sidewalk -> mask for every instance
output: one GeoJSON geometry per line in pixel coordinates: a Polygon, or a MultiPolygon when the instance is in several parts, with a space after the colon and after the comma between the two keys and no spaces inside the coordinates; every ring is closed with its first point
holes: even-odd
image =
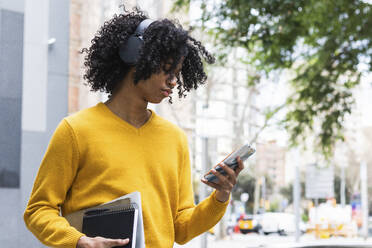
{"type": "MultiPolygon", "coordinates": [[[[296,244],[294,236],[280,236],[275,234],[266,236],[265,235],[249,234],[245,235],[241,234],[234,234],[230,237],[224,240],[220,240],[216,241],[214,236],[208,234],[208,241],[207,248],[257,248],[262,247],[285,248],[298,246],[305,245],[349,245],[353,246],[364,245],[370,245],[372,248],[372,238],[365,240],[361,238],[348,238],[336,237],[328,239],[316,239],[313,235],[309,234],[302,235],[300,238],[300,242],[296,244]]],[[[201,241],[200,237],[198,237],[183,245],[174,244],[174,248],[201,248],[201,241]]]]}
{"type": "MultiPolygon", "coordinates": [[[[249,247],[246,240],[243,239],[239,237],[233,237],[233,239],[227,238],[229,239],[224,240],[220,240],[216,241],[214,236],[209,234],[207,234],[207,240],[208,238],[207,247],[210,248],[227,248],[225,247],[232,248],[245,248],[249,247]]],[[[176,244],[175,243],[174,248],[201,248],[201,237],[197,237],[195,238],[184,245],[180,245],[176,244]]]]}

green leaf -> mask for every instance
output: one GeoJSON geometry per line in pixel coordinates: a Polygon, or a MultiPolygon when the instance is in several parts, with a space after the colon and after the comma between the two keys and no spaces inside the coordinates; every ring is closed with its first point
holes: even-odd
{"type": "MultiPolygon", "coordinates": [[[[203,14],[201,19],[205,22],[211,21],[218,24],[218,28],[209,28],[205,25],[206,31],[219,46],[230,47],[242,47],[249,53],[249,57],[242,60],[251,66],[262,75],[267,75],[274,70],[291,70],[296,74],[291,83],[295,94],[286,101],[289,110],[285,118],[282,122],[290,134],[291,140],[291,145],[299,145],[309,133],[313,133],[317,138],[314,146],[326,156],[331,156],[335,142],[344,138],[342,134],[345,115],[350,114],[354,102],[351,90],[360,83],[361,74],[370,72],[372,67],[372,6],[360,0],[332,0],[328,1],[310,0],[277,0],[223,1],[203,0],[202,8],[203,14]],[[368,71],[360,71],[359,65],[363,61],[368,61],[368,71]],[[211,9],[205,6],[214,6],[211,9]]],[[[259,82],[255,76],[250,76],[247,80],[247,85],[251,86],[259,82]]],[[[185,6],[189,4],[190,0],[175,0],[175,6],[185,6]]],[[[222,52],[216,57],[222,60],[226,58],[226,53],[222,52]]],[[[266,112],[266,118],[271,118],[272,112],[266,112]]]]}

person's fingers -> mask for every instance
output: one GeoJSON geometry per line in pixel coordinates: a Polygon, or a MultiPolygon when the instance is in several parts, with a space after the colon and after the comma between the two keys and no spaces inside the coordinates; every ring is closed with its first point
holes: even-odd
{"type": "Polygon", "coordinates": [[[215,175],[219,180],[217,184],[221,184],[219,185],[225,184],[229,181],[228,180],[227,176],[222,175],[221,173],[214,169],[211,169],[211,173],[215,175]]]}
{"type": "Polygon", "coordinates": [[[128,238],[126,239],[105,239],[105,244],[106,244],[108,248],[119,246],[121,246],[125,245],[129,243],[129,239],[128,238]]]}
{"type": "Polygon", "coordinates": [[[223,169],[228,175],[227,177],[231,184],[232,183],[234,186],[236,183],[236,175],[234,171],[234,170],[229,167],[224,163],[220,163],[221,168],[223,168],[223,169]]]}
{"type": "Polygon", "coordinates": [[[237,157],[238,166],[236,170],[235,171],[236,176],[238,176],[240,172],[244,169],[244,165],[241,159],[239,158],[241,157],[237,157]]]}
{"type": "Polygon", "coordinates": [[[206,179],[202,178],[201,181],[205,184],[211,187],[216,189],[217,190],[222,190],[222,187],[218,184],[211,182],[207,181],[206,179]]]}
{"type": "Polygon", "coordinates": [[[216,184],[220,185],[222,189],[232,189],[234,185],[232,183],[228,178],[228,176],[223,175],[214,169],[213,170],[212,168],[211,173],[215,175],[219,180],[216,184]]]}

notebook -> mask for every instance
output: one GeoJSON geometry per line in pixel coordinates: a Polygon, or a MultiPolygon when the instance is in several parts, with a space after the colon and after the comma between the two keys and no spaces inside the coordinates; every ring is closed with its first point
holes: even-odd
{"type": "Polygon", "coordinates": [[[142,211],[141,202],[141,197],[140,192],[136,191],[129,194],[120,197],[111,201],[98,206],[96,206],[74,212],[67,215],[65,217],[71,226],[75,227],[78,231],[82,232],[83,226],[83,218],[85,213],[91,211],[102,209],[113,209],[113,210],[122,208],[122,209],[127,207],[131,204],[135,204],[135,208],[138,209],[137,220],[137,225],[135,231],[136,235],[135,236],[135,248],[145,248],[145,239],[144,232],[142,211]]]}
{"type": "Polygon", "coordinates": [[[82,232],[89,237],[94,237],[99,236],[107,238],[118,239],[125,239],[129,237],[130,241],[127,245],[119,247],[132,248],[136,248],[136,232],[138,217],[138,208],[135,203],[132,203],[125,207],[107,208],[103,207],[88,211],[85,212],[83,217],[82,232]]]}

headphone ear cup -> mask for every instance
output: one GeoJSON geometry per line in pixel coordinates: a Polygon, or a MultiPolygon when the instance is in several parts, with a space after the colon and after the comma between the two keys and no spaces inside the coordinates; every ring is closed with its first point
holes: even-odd
{"type": "Polygon", "coordinates": [[[135,36],[130,36],[125,44],[120,48],[119,53],[120,58],[127,64],[133,65],[136,64],[139,58],[139,55],[143,42],[141,39],[135,36]]]}

